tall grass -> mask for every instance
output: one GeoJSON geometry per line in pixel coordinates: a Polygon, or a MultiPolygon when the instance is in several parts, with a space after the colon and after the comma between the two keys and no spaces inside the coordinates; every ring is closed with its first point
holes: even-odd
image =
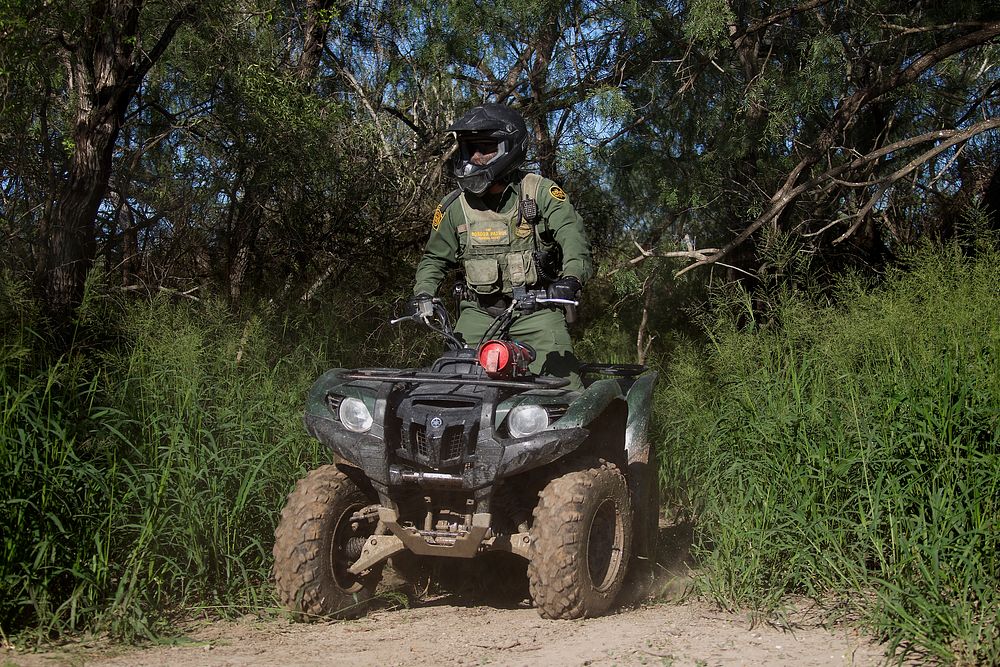
{"type": "Polygon", "coordinates": [[[1000,556],[1000,367],[1000,255],[990,250],[971,259],[954,248],[920,251],[874,286],[857,279],[842,280],[833,306],[788,293],[774,297],[777,305],[769,322],[758,322],[746,296],[716,310],[707,327],[712,342],[705,348],[691,346],[674,357],[668,386],[658,395],[666,443],[663,480],[698,517],[698,542],[706,573],[701,582],[709,593],[726,605],[756,604],[772,610],[792,591],[826,600],[834,593],[847,611],[860,612],[894,649],[966,664],[1000,662],[1000,556]]]}
{"type": "Polygon", "coordinates": [[[0,633],[28,632],[40,638],[83,628],[105,630],[124,638],[154,635],[176,610],[205,607],[223,613],[274,605],[268,579],[274,525],[291,483],[326,455],[303,431],[301,417],[304,393],[314,378],[331,364],[356,362],[358,334],[340,321],[329,327],[325,318],[239,320],[217,304],[119,303],[105,297],[90,299],[81,313],[78,338],[70,351],[55,359],[47,356],[52,345],[38,312],[23,289],[7,279],[0,297],[0,319],[4,325],[0,346],[0,547],[0,633]]]}

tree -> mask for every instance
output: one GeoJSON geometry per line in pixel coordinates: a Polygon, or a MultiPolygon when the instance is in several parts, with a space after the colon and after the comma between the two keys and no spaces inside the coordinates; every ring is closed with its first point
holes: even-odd
{"type": "MultiPolygon", "coordinates": [[[[815,0],[769,4],[720,0],[695,0],[682,6],[684,40],[660,59],[671,64],[665,93],[641,84],[626,89],[635,106],[662,110],[636,119],[634,128],[618,141],[612,164],[622,180],[633,180],[631,156],[647,154],[641,161],[651,175],[638,181],[660,183],[672,203],[657,228],[674,226],[673,233],[654,235],[675,242],[687,232],[714,248],[690,255],[692,262],[680,272],[726,261],[753,273],[761,262],[755,246],[776,234],[795,234],[808,252],[878,264],[891,249],[932,231],[948,216],[933,220],[923,208],[928,200],[952,195],[980,180],[961,175],[961,154],[999,126],[996,117],[998,12],[979,3],[921,4],[871,0],[862,3],[815,0]],[[682,176],[672,176],[657,162],[663,156],[682,176]],[[658,143],[670,148],[652,155],[647,147],[658,143]]],[[[654,22],[666,35],[678,36],[672,16],[654,22]]],[[[989,161],[976,166],[964,166],[980,172],[989,161]]]]}
{"type": "MultiPolygon", "coordinates": [[[[194,15],[196,3],[165,3],[149,9],[140,1],[113,0],[105,2],[90,2],[57,7],[46,4],[27,17],[20,29],[38,39],[37,62],[54,63],[44,55],[51,50],[63,71],[61,76],[51,69],[44,73],[50,90],[49,102],[56,97],[68,98],[64,128],[49,128],[49,106],[42,107],[38,130],[57,132],[66,153],[65,160],[51,166],[54,183],[38,235],[41,240],[37,257],[38,273],[52,311],[64,316],[81,298],[86,274],[96,256],[95,221],[111,175],[112,157],[127,111],[147,73],[163,54],[180,27],[194,15]]],[[[50,146],[51,137],[43,136],[40,141],[50,146]]]]}

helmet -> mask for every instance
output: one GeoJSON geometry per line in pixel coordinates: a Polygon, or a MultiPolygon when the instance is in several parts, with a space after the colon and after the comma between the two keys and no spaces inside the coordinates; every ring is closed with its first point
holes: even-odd
{"type": "Polygon", "coordinates": [[[479,196],[491,185],[516,170],[525,160],[528,137],[526,125],[520,114],[507,106],[498,104],[485,104],[473,108],[448,128],[448,132],[455,132],[458,148],[451,161],[451,168],[462,190],[479,196]]]}

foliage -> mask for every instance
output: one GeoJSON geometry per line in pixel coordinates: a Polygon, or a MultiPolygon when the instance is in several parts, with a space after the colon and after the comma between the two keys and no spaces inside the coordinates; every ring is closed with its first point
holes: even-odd
{"type": "Polygon", "coordinates": [[[659,397],[665,440],[664,473],[667,488],[683,490],[674,498],[697,515],[699,552],[705,566],[704,589],[727,606],[749,604],[773,610],[789,592],[824,600],[834,593],[843,611],[864,610],[869,623],[890,641],[890,648],[968,664],[989,664],[1000,658],[998,524],[1000,385],[996,371],[1000,344],[1000,255],[993,249],[970,258],[953,246],[942,250],[926,248],[907,257],[907,266],[891,270],[877,286],[859,277],[841,279],[834,306],[789,292],[780,299],[776,317],[763,324],[747,307],[751,294],[718,303],[707,323],[712,342],[704,349],[689,348],[675,357],[668,372],[671,384],[659,397]]]}
{"type": "Polygon", "coordinates": [[[332,335],[320,324],[308,327],[288,313],[281,318],[237,320],[220,303],[121,303],[96,293],[87,302],[90,323],[79,327],[74,348],[60,358],[48,358],[44,324],[32,302],[6,281],[1,311],[6,322],[20,321],[22,338],[7,340],[0,376],[4,388],[0,415],[0,525],[4,526],[0,564],[0,631],[6,634],[28,628],[39,638],[92,627],[126,638],[158,633],[176,609],[207,608],[222,614],[274,605],[268,582],[273,529],[285,495],[294,480],[323,458],[317,444],[306,437],[301,425],[301,403],[310,381],[329,365],[351,362],[358,328],[369,329],[368,320],[342,326],[332,335]]]}

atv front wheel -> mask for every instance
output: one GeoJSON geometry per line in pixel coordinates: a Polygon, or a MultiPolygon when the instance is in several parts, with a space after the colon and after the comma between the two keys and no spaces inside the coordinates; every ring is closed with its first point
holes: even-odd
{"type": "Polygon", "coordinates": [[[532,539],[528,571],[531,596],[542,618],[573,619],[600,615],[610,608],[622,587],[630,557],[632,538],[632,515],[630,497],[625,478],[617,467],[610,463],[599,463],[588,469],[568,473],[551,481],[542,491],[533,515],[532,539]]]}
{"type": "Polygon", "coordinates": [[[314,470],[300,480],[288,498],[275,532],[274,557],[274,573],[280,602],[300,620],[310,620],[321,617],[350,618],[362,614],[381,577],[381,565],[362,576],[352,574],[347,570],[360,555],[364,543],[374,532],[375,525],[366,519],[352,520],[352,516],[372,502],[348,476],[331,464],[314,470]]]}

